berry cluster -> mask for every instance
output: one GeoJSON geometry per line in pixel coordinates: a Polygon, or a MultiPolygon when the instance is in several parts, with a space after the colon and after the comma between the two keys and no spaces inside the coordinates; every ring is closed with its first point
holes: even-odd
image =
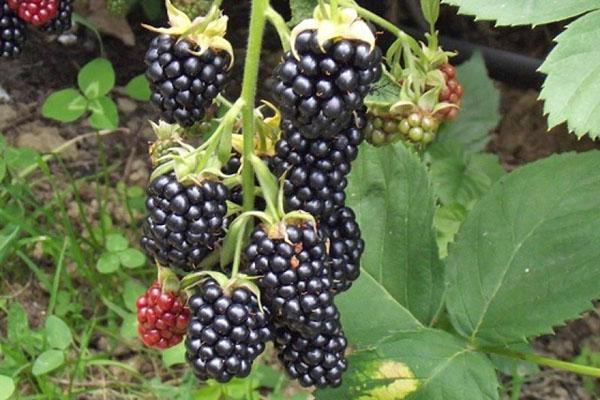
{"type": "Polygon", "coordinates": [[[243,287],[235,288],[229,293],[218,285],[213,279],[205,280],[196,293],[190,298],[189,303],[191,314],[186,342],[186,358],[193,368],[195,374],[200,380],[215,379],[220,382],[227,382],[233,377],[248,377],[254,359],[264,351],[266,342],[271,339],[271,331],[267,314],[260,312],[256,296],[251,292],[243,287]]]}
{"type": "MultiPolygon", "coordinates": [[[[415,111],[405,116],[394,115],[385,111],[373,110],[369,114],[369,120],[364,131],[366,140],[374,146],[380,146],[400,140],[404,140],[408,142],[428,144],[434,139],[440,123],[431,115],[423,111],[419,112],[415,111]]],[[[447,110],[445,109],[439,112],[447,110]]]]}
{"type": "Polygon", "coordinates": [[[159,349],[165,349],[173,346],[181,342],[186,332],[189,318],[189,311],[186,305],[185,298],[172,292],[164,292],[161,288],[159,282],[155,282],[137,301],[138,332],[143,343],[147,346],[159,349]]]}
{"type": "Polygon", "coordinates": [[[187,40],[164,34],[153,39],[147,52],[145,58],[147,69],[146,75],[150,81],[152,90],[151,101],[160,108],[162,119],[170,123],[175,122],[184,127],[188,127],[204,118],[206,111],[213,101],[222,90],[227,77],[227,72],[230,62],[230,56],[226,52],[208,49],[199,56],[192,53],[199,50],[198,46],[187,40]]]}
{"type": "MultiPolygon", "coordinates": [[[[441,102],[447,102],[456,106],[461,107],[462,98],[464,91],[462,86],[457,79],[456,70],[451,64],[445,63],[439,69],[443,74],[445,82],[445,86],[440,93],[439,100],[441,102]]],[[[438,112],[439,115],[442,120],[454,120],[458,116],[459,108],[446,108],[438,112]]]]}
{"type": "Polygon", "coordinates": [[[0,57],[10,57],[20,54],[23,45],[26,37],[25,25],[10,8],[8,4],[4,0],[0,0],[0,57]]]}
{"type": "Polygon", "coordinates": [[[284,118],[289,119],[295,127],[301,129],[303,135],[308,138],[331,138],[347,127],[350,123],[354,112],[363,108],[363,101],[369,90],[369,86],[380,78],[382,72],[381,65],[381,52],[378,47],[372,50],[367,43],[347,40],[329,41],[322,46],[318,41],[317,31],[306,31],[297,35],[294,45],[296,55],[288,52],[275,72],[278,80],[274,90],[276,98],[281,108],[284,118]]]}

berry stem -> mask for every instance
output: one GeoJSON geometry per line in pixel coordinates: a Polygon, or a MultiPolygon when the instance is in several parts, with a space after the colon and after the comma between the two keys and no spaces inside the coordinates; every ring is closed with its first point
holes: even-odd
{"type": "Polygon", "coordinates": [[[338,7],[338,0],[330,0],[331,16],[332,20],[337,23],[338,21],[339,8],[338,7]]]}
{"type": "Polygon", "coordinates": [[[268,20],[273,26],[276,30],[281,41],[282,49],[286,52],[290,51],[291,47],[290,38],[290,31],[283,17],[276,10],[269,6],[266,12],[266,16],[268,20]]]}
{"type": "Polygon", "coordinates": [[[541,365],[575,373],[581,375],[589,376],[597,378],[600,378],[600,368],[593,367],[559,360],[542,356],[540,355],[515,351],[503,348],[498,348],[494,347],[490,348],[481,348],[481,350],[487,353],[491,353],[531,362],[541,365]]]}
{"type": "Polygon", "coordinates": [[[269,6],[269,0],[254,0],[252,2],[248,44],[245,63],[241,96],[244,103],[242,108],[243,128],[243,154],[242,177],[243,203],[244,210],[251,211],[254,207],[254,177],[253,168],[251,162],[251,157],[254,151],[254,132],[255,128],[254,113],[254,109],[262,44],[263,35],[266,21],[266,12],[269,6]]]}

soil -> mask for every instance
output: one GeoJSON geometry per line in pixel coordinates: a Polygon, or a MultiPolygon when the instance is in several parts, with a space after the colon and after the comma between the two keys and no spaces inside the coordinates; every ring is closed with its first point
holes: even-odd
{"type": "MultiPolygon", "coordinates": [[[[10,97],[9,101],[0,101],[0,131],[12,145],[31,146],[45,153],[71,139],[93,131],[84,120],[70,124],[59,124],[41,117],[41,107],[46,97],[56,90],[76,85],[77,70],[91,59],[100,55],[96,38],[82,29],[71,47],[48,41],[41,35],[31,35],[25,54],[15,60],[0,60],[0,86],[10,97]]],[[[114,175],[124,176],[128,184],[144,186],[148,176],[147,143],[153,138],[147,120],[157,118],[156,110],[149,104],[134,102],[127,98],[122,87],[132,78],[144,71],[143,58],[146,45],[153,36],[139,27],[138,16],[134,15],[131,22],[138,46],[127,47],[116,38],[103,37],[107,57],[114,63],[118,86],[113,97],[118,103],[123,129],[103,139],[110,160],[118,164],[114,175]]],[[[497,83],[502,97],[500,112],[503,118],[494,131],[488,150],[497,154],[507,170],[559,152],[588,150],[599,146],[588,139],[578,140],[562,126],[548,131],[542,103],[537,100],[538,90],[521,88],[505,83],[497,83]]],[[[494,28],[490,23],[473,21],[467,17],[456,16],[452,9],[444,8],[442,13],[441,30],[472,41],[509,50],[516,50],[541,59],[552,47],[551,39],[561,30],[562,24],[536,28],[533,33],[527,28],[494,28]]],[[[586,347],[598,352],[600,348],[600,305],[594,310],[556,330],[556,335],[538,338],[533,345],[539,353],[571,361],[586,347]]],[[[596,397],[584,389],[581,378],[571,374],[544,369],[523,386],[520,399],[533,400],[592,400],[596,397]]],[[[235,98],[239,92],[242,73],[242,51],[247,35],[247,1],[240,5],[232,0],[224,2],[233,26],[232,41],[236,48],[236,68],[233,73],[234,81],[229,87],[228,98],[235,98]]],[[[83,175],[94,170],[97,162],[98,144],[95,139],[83,140],[63,154],[76,175],[83,175]]],[[[26,290],[28,286],[6,287],[8,293],[13,293],[25,304],[29,304],[33,327],[41,322],[46,298],[25,298],[32,293],[41,293],[41,290],[26,290]]],[[[266,80],[272,67],[279,59],[278,44],[275,34],[267,34],[265,56],[260,72],[266,80]]],[[[400,13],[397,18],[411,18],[400,13]]],[[[260,94],[268,96],[264,89],[260,94]]],[[[25,285],[36,285],[30,281],[25,285]]]]}

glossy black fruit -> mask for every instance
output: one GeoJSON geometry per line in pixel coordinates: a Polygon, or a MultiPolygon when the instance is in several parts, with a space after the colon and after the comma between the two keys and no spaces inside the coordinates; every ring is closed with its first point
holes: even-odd
{"type": "Polygon", "coordinates": [[[24,23],[18,18],[16,13],[11,10],[4,0],[0,0],[0,57],[11,57],[20,54],[26,37],[26,30],[24,23]]]}
{"type": "Polygon", "coordinates": [[[58,15],[53,19],[46,24],[42,29],[46,32],[53,33],[62,33],[68,30],[72,27],[73,0],[60,0],[59,3],[58,15]]]}

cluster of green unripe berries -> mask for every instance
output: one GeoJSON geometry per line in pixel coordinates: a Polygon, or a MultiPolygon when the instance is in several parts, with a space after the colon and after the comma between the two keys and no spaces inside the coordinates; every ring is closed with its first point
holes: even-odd
{"type": "Polygon", "coordinates": [[[367,141],[375,146],[380,146],[402,140],[414,143],[418,143],[427,144],[433,141],[439,126],[439,122],[432,116],[422,112],[414,111],[406,115],[394,115],[382,110],[374,110],[371,114],[364,131],[367,141]]]}

